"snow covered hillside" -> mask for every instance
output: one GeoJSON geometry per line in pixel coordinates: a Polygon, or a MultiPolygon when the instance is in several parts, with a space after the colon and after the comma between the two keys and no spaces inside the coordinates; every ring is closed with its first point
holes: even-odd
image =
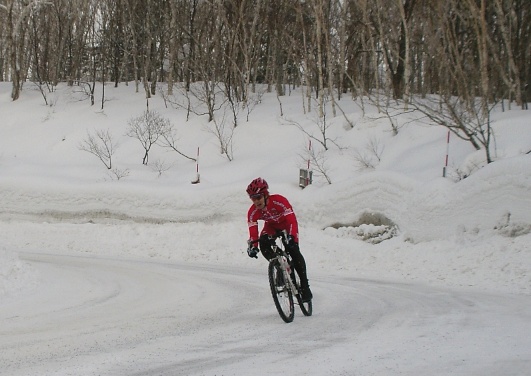
{"type": "MultiPolygon", "coordinates": [[[[189,184],[195,179],[196,163],[172,151],[154,145],[147,166],[142,165],[143,148],[137,139],[126,136],[129,120],[143,112],[147,100],[131,86],[107,87],[104,109],[92,106],[80,92],[62,86],[49,95],[47,107],[39,93],[28,86],[20,101],[9,102],[9,83],[2,83],[0,95],[3,115],[0,160],[0,211],[4,252],[25,249],[200,261],[247,264],[244,254],[246,234],[245,213],[249,203],[243,192],[248,182],[257,175],[268,179],[272,190],[286,195],[295,207],[301,223],[302,243],[313,268],[356,275],[483,287],[529,293],[531,286],[531,156],[524,153],[531,148],[530,118],[528,111],[514,110],[493,112],[496,153],[499,160],[457,182],[455,172],[482,156],[457,137],[450,137],[448,179],[441,176],[447,146],[445,129],[402,118],[400,132],[394,137],[388,121],[366,104],[364,117],[358,104],[346,97],[339,104],[354,128],[338,110],[336,118],[328,114],[329,147],[323,163],[332,185],[315,171],[314,184],[303,190],[298,187],[298,169],[306,167],[308,137],[292,123],[300,124],[309,134],[320,137],[314,113],[303,114],[300,92],[281,98],[283,117],[276,96],[266,93],[250,113],[248,122],[243,115],[233,137],[233,162],[220,154],[219,141],[204,116],[192,115],[188,122],[184,109],[167,107],[159,94],[149,101],[149,108],[170,120],[178,133],[177,146],[185,154],[194,158],[198,147],[201,184],[189,184]],[[95,156],[79,149],[82,141],[98,130],[109,130],[117,145],[113,163],[129,174],[117,181],[95,156]],[[372,216],[389,220],[398,236],[375,245],[362,241],[371,231],[386,231],[362,220],[372,216]],[[363,169],[358,162],[360,154],[369,157],[368,146],[378,144],[380,162],[372,169],[363,169]]],[[[10,252],[2,266],[2,291],[9,291],[24,268],[10,252]]],[[[311,146],[317,150],[321,146],[314,140],[311,146]]]]}

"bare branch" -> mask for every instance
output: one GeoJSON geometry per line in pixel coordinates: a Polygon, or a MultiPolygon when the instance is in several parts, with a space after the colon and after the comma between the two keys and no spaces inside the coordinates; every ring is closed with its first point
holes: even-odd
{"type": "Polygon", "coordinates": [[[142,162],[144,165],[148,165],[149,152],[154,144],[156,144],[160,137],[162,137],[170,132],[172,126],[169,120],[160,116],[156,111],[145,110],[143,114],[135,118],[129,119],[129,127],[126,135],[138,139],[142,145],[145,152],[142,162]]]}
{"type": "Polygon", "coordinates": [[[79,145],[79,149],[90,153],[94,155],[110,170],[112,169],[112,157],[116,150],[117,144],[113,140],[109,130],[98,130],[95,135],[88,133],[87,138],[83,140],[81,144],[79,145]]]}

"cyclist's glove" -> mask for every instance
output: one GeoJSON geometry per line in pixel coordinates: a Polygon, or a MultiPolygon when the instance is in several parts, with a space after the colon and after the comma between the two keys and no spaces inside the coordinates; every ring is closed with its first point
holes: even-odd
{"type": "Polygon", "coordinates": [[[257,254],[259,253],[259,249],[256,247],[252,247],[250,244],[249,247],[247,249],[248,256],[252,258],[258,258],[257,254]]]}

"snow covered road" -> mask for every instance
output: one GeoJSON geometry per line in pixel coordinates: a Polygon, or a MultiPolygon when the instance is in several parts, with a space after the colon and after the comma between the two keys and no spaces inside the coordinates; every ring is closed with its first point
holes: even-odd
{"type": "Polygon", "coordinates": [[[236,267],[45,254],[26,252],[19,256],[38,271],[40,283],[37,287],[3,299],[0,304],[0,375],[251,375],[276,374],[288,368],[290,375],[444,375],[455,374],[478,375],[525,375],[531,367],[531,295],[488,294],[476,291],[446,289],[417,284],[401,284],[322,275],[312,278],[315,298],[313,317],[305,317],[298,311],[293,323],[285,324],[276,313],[267,284],[266,269],[244,269],[236,267]]]}

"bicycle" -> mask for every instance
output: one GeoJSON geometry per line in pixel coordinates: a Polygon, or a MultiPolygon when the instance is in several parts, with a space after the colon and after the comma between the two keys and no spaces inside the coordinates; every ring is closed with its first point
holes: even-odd
{"type": "Polygon", "coordinates": [[[312,301],[306,302],[302,301],[300,286],[300,279],[295,269],[290,255],[285,250],[287,246],[287,234],[284,230],[271,239],[272,243],[272,250],[276,256],[269,261],[268,272],[269,280],[271,291],[275,305],[280,316],[287,323],[292,322],[294,318],[294,301],[293,296],[295,296],[298,304],[302,312],[305,316],[312,316],[312,301]],[[280,239],[282,245],[278,244],[277,239],[280,239]]]}

